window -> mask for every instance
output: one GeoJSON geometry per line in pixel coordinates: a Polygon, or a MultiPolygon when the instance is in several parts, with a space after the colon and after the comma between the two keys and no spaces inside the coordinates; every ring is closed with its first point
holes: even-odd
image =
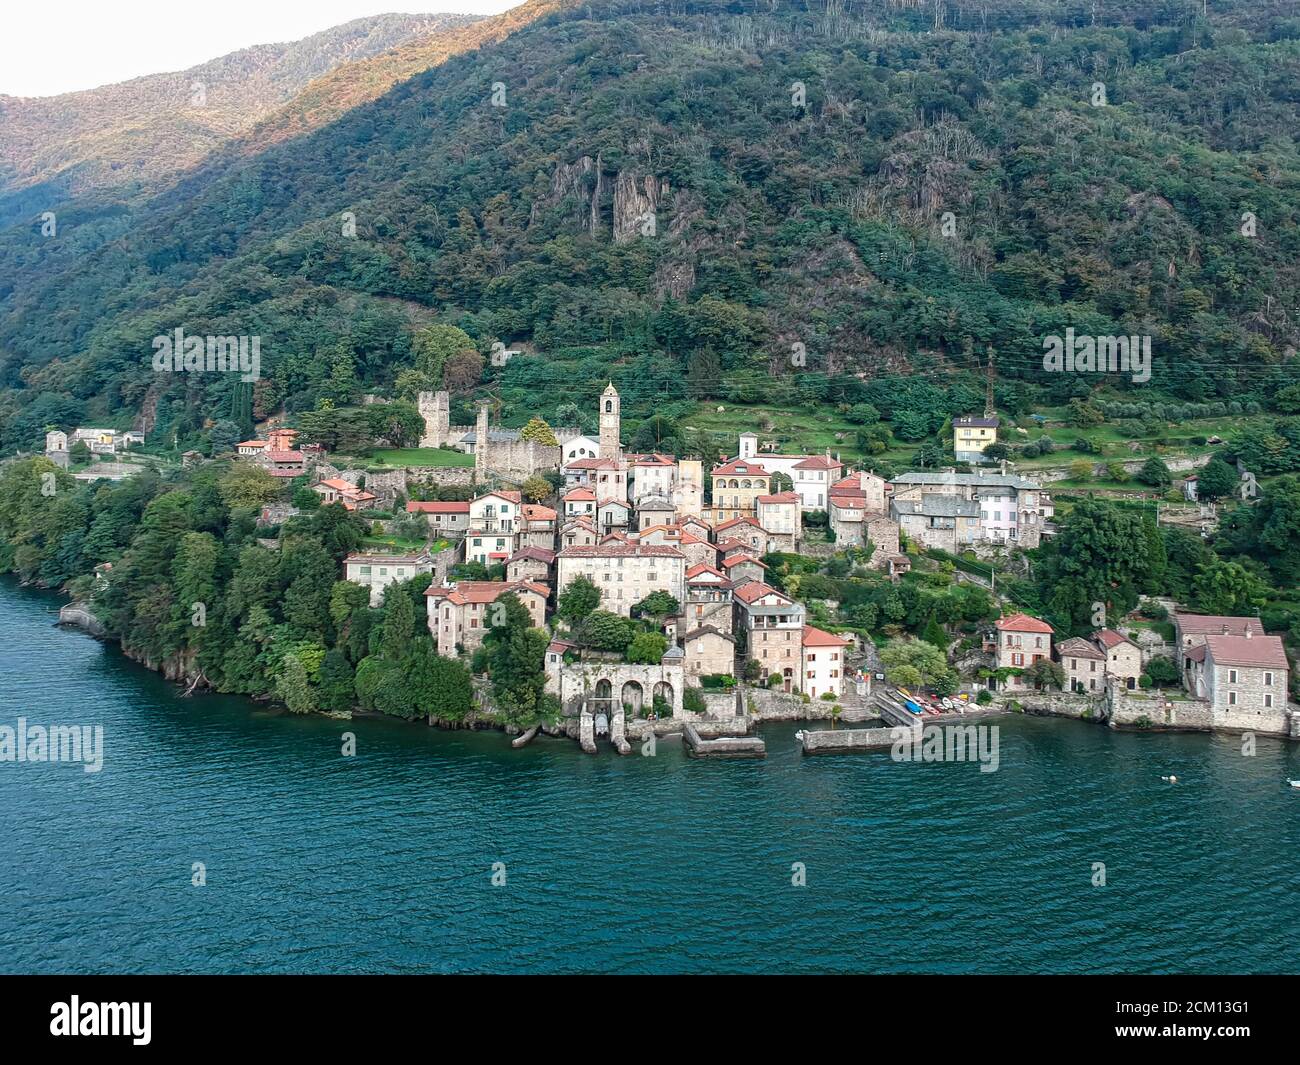
{"type": "Polygon", "coordinates": [[[1237,693],[1234,691],[1228,693],[1228,705],[1235,705],[1237,702],[1237,693]]]}
{"type": "Polygon", "coordinates": [[[1265,672],[1263,676],[1264,678],[1263,682],[1265,686],[1273,686],[1273,673],[1269,672],[1265,672]]]}
{"type": "Polygon", "coordinates": [[[1229,683],[1234,683],[1234,684],[1238,682],[1238,670],[1229,670],[1229,683]]]}
{"type": "Polygon", "coordinates": [[[1267,708],[1271,708],[1273,705],[1273,697],[1271,693],[1266,693],[1264,696],[1264,706],[1267,708]]]}

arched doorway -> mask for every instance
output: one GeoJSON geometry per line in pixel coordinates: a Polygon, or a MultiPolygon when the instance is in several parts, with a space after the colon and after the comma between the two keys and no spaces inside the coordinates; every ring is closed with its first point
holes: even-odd
{"type": "Polygon", "coordinates": [[[644,694],[641,685],[635,681],[628,681],[623,686],[620,698],[621,706],[629,713],[635,716],[640,714],[644,701],[644,694]]]}
{"type": "Polygon", "coordinates": [[[661,681],[654,684],[652,696],[652,707],[660,718],[672,717],[674,712],[674,693],[671,684],[665,681],[661,681]]]}

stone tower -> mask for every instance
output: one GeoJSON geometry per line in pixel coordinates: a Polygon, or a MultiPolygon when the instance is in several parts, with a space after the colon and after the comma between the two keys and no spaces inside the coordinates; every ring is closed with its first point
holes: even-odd
{"type": "Polygon", "coordinates": [[[446,390],[435,392],[419,392],[418,397],[418,410],[424,419],[425,429],[420,441],[420,447],[441,447],[448,442],[450,426],[450,411],[449,394],[446,390]]]}
{"type": "Polygon", "coordinates": [[[611,381],[602,394],[600,401],[599,422],[599,435],[600,457],[604,459],[618,459],[620,452],[620,399],[618,393],[611,381]]]}
{"type": "Polygon", "coordinates": [[[476,481],[481,481],[487,473],[489,466],[489,448],[488,403],[483,401],[478,405],[474,453],[475,463],[476,481]]]}

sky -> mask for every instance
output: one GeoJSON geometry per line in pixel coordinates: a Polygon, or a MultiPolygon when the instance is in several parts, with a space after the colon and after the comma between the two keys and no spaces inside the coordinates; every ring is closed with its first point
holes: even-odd
{"type": "Polygon", "coordinates": [[[427,0],[412,9],[395,0],[220,0],[211,3],[191,0],[38,0],[18,0],[0,14],[0,94],[15,96],[48,96],[118,82],[148,74],[178,71],[252,45],[296,40],[360,17],[403,10],[491,15],[516,6],[521,0],[427,0]]]}

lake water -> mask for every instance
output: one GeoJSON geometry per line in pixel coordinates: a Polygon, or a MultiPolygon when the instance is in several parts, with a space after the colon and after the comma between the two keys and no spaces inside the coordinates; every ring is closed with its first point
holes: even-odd
{"type": "Polygon", "coordinates": [[[88,636],[52,627],[60,600],[0,579],[0,723],[103,725],[104,769],[87,774],[77,765],[0,762],[0,968],[7,972],[860,972],[1296,972],[1294,925],[1300,890],[1300,795],[1284,782],[1300,775],[1300,747],[1264,738],[1247,758],[1237,737],[1114,733],[1099,726],[1050,719],[1003,719],[999,771],[981,774],[975,764],[895,764],[886,753],[806,759],[797,752],[793,726],[768,727],[766,761],[696,762],[666,742],[654,758],[583,755],[574,742],[544,739],[516,752],[502,733],[448,733],[399,722],[288,717],[234,697],[180,697],[176,688],[88,636]],[[356,757],[341,756],[343,732],[356,734],[356,757]],[[191,885],[193,863],[205,863],[207,886],[191,885]],[[1105,862],[1107,886],[1093,887],[1093,863],[1105,862]],[[792,886],[792,863],[805,865],[807,886],[792,886]],[[504,863],[505,885],[492,885],[493,863],[504,863]]]}

